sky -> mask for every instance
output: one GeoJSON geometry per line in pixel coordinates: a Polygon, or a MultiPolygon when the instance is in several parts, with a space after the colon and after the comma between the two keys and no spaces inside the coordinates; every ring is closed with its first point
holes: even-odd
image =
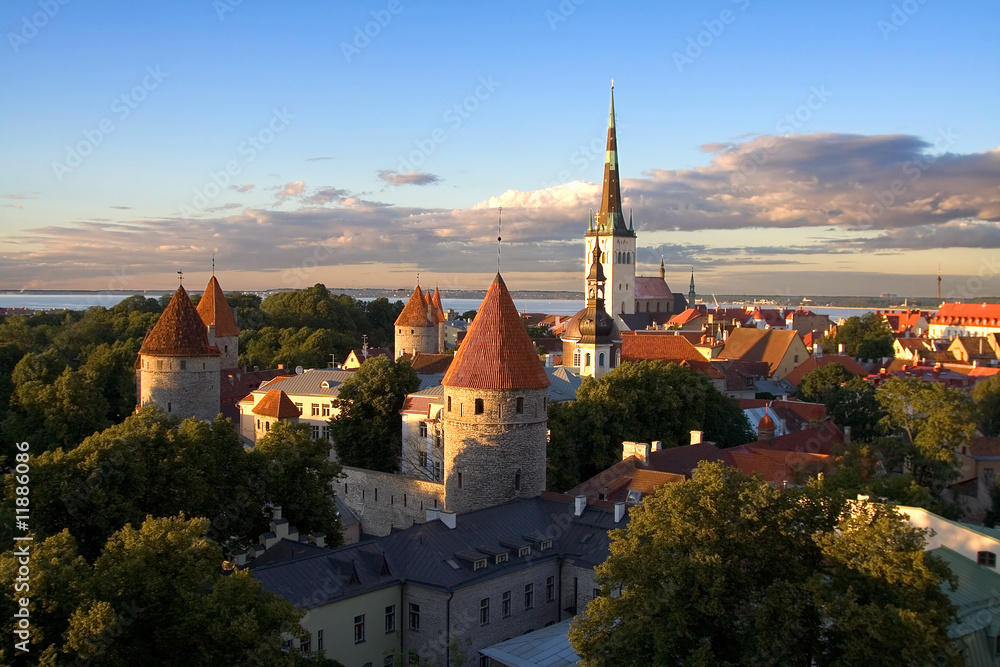
{"type": "Polygon", "coordinates": [[[219,280],[228,291],[312,286],[411,288],[416,281],[446,289],[486,289],[497,267],[497,207],[503,205],[501,269],[511,289],[583,290],[586,220],[599,203],[612,78],[624,205],[634,211],[640,274],[655,275],[662,256],[671,288],[684,292],[693,268],[700,294],[934,295],[940,269],[943,298],[970,300],[1000,292],[1000,5],[991,1],[845,0],[835,3],[714,0],[691,2],[512,1],[491,3],[412,0],[283,3],[258,0],[211,0],[147,3],[7,0],[0,9],[0,255],[0,289],[173,289],[178,271],[197,289],[209,278],[213,254],[219,280]]]}

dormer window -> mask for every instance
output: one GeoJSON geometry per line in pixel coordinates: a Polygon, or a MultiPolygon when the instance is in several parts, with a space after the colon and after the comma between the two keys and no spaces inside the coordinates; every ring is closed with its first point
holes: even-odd
{"type": "Polygon", "coordinates": [[[495,564],[503,563],[508,561],[508,553],[504,552],[495,556],[495,564]]]}
{"type": "Polygon", "coordinates": [[[487,568],[487,559],[485,558],[474,561],[474,571],[487,568]]]}
{"type": "Polygon", "coordinates": [[[544,540],[540,543],[539,547],[540,551],[543,551],[552,548],[552,541],[550,540],[544,540]]]}
{"type": "Polygon", "coordinates": [[[524,557],[530,555],[531,551],[531,546],[523,546],[518,549],[518,557],[524,557]]]}
{"type": "Polygon", "coordinates": [[[977,561],[979,565],[994,568],[996,567],[996,553],[989,551],[979,551],[977,555],[977,561]]]}

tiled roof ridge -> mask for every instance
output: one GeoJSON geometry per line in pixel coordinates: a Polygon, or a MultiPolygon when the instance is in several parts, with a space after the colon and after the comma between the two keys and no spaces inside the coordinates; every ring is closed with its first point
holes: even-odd
{"type": "Polygon", "coordinates": [[[182,286],[179,287],[151,330],[146,335],[140,349],[140,355],[163,356],[216,356],[220,354],[218,348],[209,344],[205,324],[182,286]]]}
{"type": "Polygon", "coordinates": [[[214,274],[207,285],[197,308],[197,312],[206,326],[215,325],[215,336],[239,336],[239,329],[231,309],[226,299],[223,291],[214,274]]]}
{"type": "Polygon", "coordinates": [[[426,300],[422,291],[419,285],[417,285],[393,326],[426,327],[434,326],[428,317],[426,300]]]}

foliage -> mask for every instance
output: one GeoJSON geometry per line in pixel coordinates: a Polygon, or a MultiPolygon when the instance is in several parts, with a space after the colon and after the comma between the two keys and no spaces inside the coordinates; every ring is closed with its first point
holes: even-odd
{"type": "Polygon", "coordinates": [[[636,363],[625,363],[599,379],[585,378],[578,392],[576,401],[552,408],[549,415],[550,451],[567,462],[576,459],[580,465],[577,470],[552,470],[549,488],[565,489],[621,460],[622,441],[662,441],[665,447],[688,444],[691,430],[703,430],[705,439],[724,447],[742,444],[754,439],[749,423],[735,401],[719,393],[704,376],[686,367],[654,361],[644,361],[636,363]]]}
{"type": "Polygon", "coordinates": [[[948,387],[936,382],[925,382],[916,378],[902,379],[890,377],[878,387],[876,396],[886,414],[881,421],[885,432],[899,443],[900,458],[910,463],[917,483],[936,493],[955,480],[958,470],[957,451],[970,443],[975,431],[975,409],[971,398],[959,389],[948,387]]]}
{"type": "Polygon", "coordinates": [[[341,385],[334,406],[340,413],[330,420],[330,432],[339,461],[344,465],[388,472],[398,472],[400,463],[402,422],[399,413],[402,408],[406,395],[417,390],[420,384],[419,377],[410,364],[404,360],[394,361],[385,356],[370,358],[341,385]]]}
{"type": "Polygon", "coordinates": [[[861,316],[853,316],[837,327],[836,334],[832,339],[823,339],[824,349],[836,350],[839,345],[844,345],[844,351],[849,357],[864,359],[876,359],[894,356],[893,348],[894,338],[892,330],[887,321],[879,314],[871,312],[861,316]]]}
{"type": "Polygon", "coordinates": [[[852,439],[864,442],[870,441],[881,434],[880,423],[885,414],[876,398],[876,391],[867,381],[852,374],[840,364],[829,363],[814,370],[804,376],[797,392],[798,397],[804,400],[826,404],[827,413],[838,426],[852,428],[852,439]]]}
{"type": "Polygon", "coordinates": [[[852,506],[811,488],[778,490],[758,477],[750,477],[720,463],[702,463],[689,483],[666,485],[631,512],[627,530],[614,530],[609,559],[596,570],[601,593],[571,625],[570,639],[584,666],[670,664],[701,665],[814,664],[819,666],[857,664],[903,665],[927,663],[931,657],[940,664],[962,665],[960,656],[950,650],[947,627],[955,618],[954,609],[939,586],[950,577],[946,565],[924,552],[924,536],[890,506],[866,503],[852,506]]]}
{"type": "Polygon", "coordinates": [[[972,396],[976,405],[978,425],[984,436],[1000,436],[1000,375],[995,375],[987,379],[979,381],[972,390],[972,396]]]}
{"type": "Polygon", "coordinates": [[[810,402],[825,403],[846,383],[856,376],[839,363],[830,363],[821,366],[803,376],[796,395],[802,399],[810,402]]]}
{"type": "MultiPolygon", "coordinates": [[[[271,665],[315,664],[280,652],[284,633],[301,635],[300,612],[272,593],[266,592],[247,572],[219,575],[222,551],[216,543],[204,537],[209,521],[179,517],[146,518],[138,529],[129,524],[109,537],[100,557],[90,566],[77,552],[77,544],[67,529],[36,543],[32,561],[32,654],[12,657],[11,642],[6,642],[0,654],[5,664],[34,664],[69,665],[79,660],[111,666],[148,664],[152,655],[159,665],[220,664],[246,664],[252,660],[271,665]]],[[[18,568],[15,556],[9,552],[0,555],[0,578],[10,591],[18,568]]],[[[8,595],[1,600],[6,634],[10,637],[14,602],[8,595]]]]}

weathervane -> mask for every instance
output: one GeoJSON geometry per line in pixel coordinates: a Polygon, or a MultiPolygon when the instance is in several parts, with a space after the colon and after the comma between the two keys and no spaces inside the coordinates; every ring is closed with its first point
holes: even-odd
{"type": "Polygon", "coordinates": [[[501,235],[502,221],[502,205],[498,207],[498,235],[497,239],[498,245],[497,266],[498,274],[500,273],[501,267],[501,243],[502,239],[501,235]]]}

